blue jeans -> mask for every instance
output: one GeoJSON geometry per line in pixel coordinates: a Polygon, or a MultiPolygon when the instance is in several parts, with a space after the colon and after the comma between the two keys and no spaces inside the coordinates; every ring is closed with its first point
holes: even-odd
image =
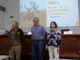
{"type": "Polygon", "coordinates": [[[33,60],[37,60],[37,51],[38,53],[39,60],[43,60],[43,41],[36,42],[32,41],[32,58],[33,60]]]}

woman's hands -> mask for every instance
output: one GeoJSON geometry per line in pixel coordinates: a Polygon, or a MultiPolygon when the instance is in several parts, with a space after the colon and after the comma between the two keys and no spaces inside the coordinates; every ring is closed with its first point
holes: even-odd
{"type": "Polygon", "coordinates": [[[47,50],[48,48],[47,44],[45,49],[47,50]]]}
{"type": "Polygon", "coordinates": [[[58,53],[60,50],[59,46],[57,49],[58,53]]]}

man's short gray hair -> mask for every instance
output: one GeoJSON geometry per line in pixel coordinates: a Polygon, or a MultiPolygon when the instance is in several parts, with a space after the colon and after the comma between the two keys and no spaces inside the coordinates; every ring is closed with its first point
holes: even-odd
{"type": "Polygon", "coordinates": [[[38,17],[34,17],[33,20],[38,20],[39,22],[39,18],[38,17]]]}
{"type": "Polygon", "coordinates": [[[20,24],[16,21],[11,21],[14,22],[18,25],[20,24]]]}

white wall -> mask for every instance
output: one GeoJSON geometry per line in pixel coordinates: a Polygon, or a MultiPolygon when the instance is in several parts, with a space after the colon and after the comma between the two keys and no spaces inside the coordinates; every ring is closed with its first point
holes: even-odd
{"type": "Polygon", "coordinates": [[[9,30],[11,29],[11,23],[13,20],[17,20],[18,22],[19,18],[19,0],[8,0],[6,6],[6,11],[4,17],[4,29],[9,30]],[[10,18],[10,16],[14,16],[14,18],[10,18]]]}
{"type": "MultiPolygon", "coordinates": [[[[4,29],[4,12],[0,11],[0,29],[4,29]]],[[[0,5],[4,6],[5,8],[7,0],[0,0],[0,5]]]]}
{"type": "Polygon", "coordinates": [[[78,0],[78,1],[79,6],[78,4],[79,9],[79,26],[80,24],[80,0],[78,0]]]}
{"type": "Polygon", "coordinates": [[[0,0],[0,5],[4,6],[5,7],[8,0],[0,0]]]}
{"type": "Polygon", "coordinates": [[[3,29],[4,27],[4,17],[3,19],[4,14],[1,10],[0,12],[0,29],[3,29]]]}

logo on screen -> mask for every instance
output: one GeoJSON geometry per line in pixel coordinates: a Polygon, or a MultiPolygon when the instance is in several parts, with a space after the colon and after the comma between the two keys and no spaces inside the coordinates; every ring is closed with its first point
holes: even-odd
{"type": "Polygon", "coordinates": [[[59,4],[59,2],[53,1],[49,1],[48,4],[50,5],[55,4],[59,4]]]}

